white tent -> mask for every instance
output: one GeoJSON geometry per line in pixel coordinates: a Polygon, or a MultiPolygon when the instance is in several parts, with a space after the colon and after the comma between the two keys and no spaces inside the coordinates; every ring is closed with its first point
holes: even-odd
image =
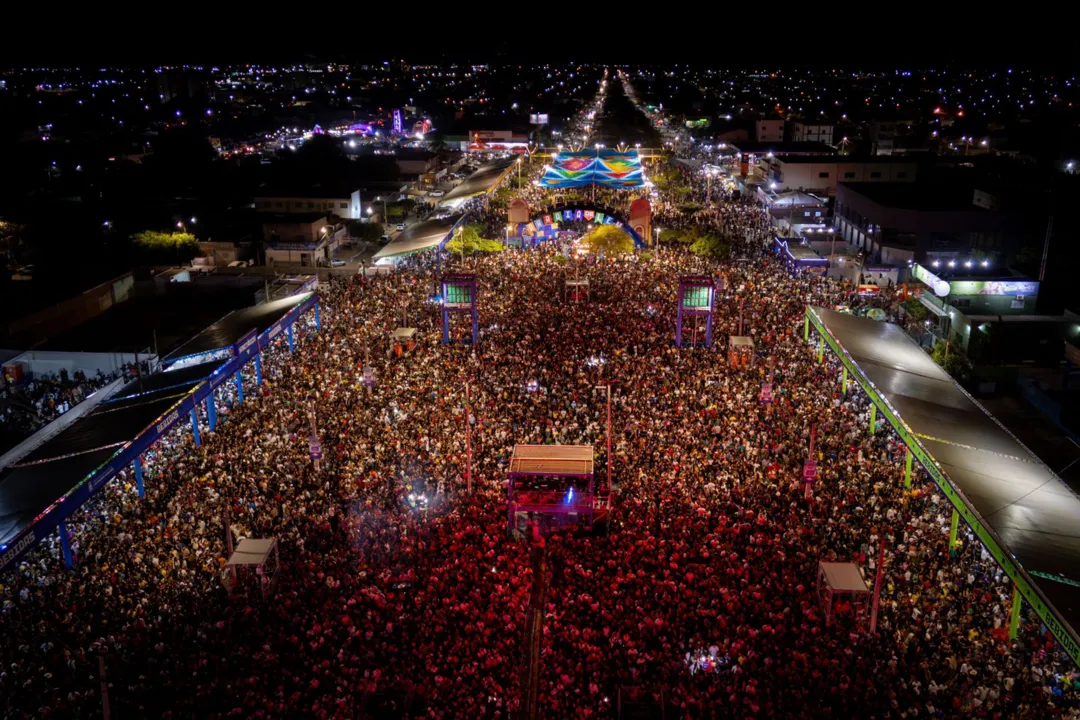
{"type": "Polygon", "coordinates": [[[230,596],[247,595],[250,590],[257,589],[264,598],[269,596],[273,591],[279,567],[276,538],[264,539],[244,538],[240,542],[227,562],[223,572],[222,579],[230,596]],[[252,579],[257,580],[253,585],[252,579]]]}

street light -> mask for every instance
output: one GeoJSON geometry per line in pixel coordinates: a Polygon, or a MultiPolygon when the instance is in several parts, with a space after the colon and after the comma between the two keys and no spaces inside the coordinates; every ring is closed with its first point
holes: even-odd
{"type": "Polygon", "coordinates": [[[195,216],[192,216],[190,219],[190,223],[192,224],[196,224],[197,220],[195,216]]]}

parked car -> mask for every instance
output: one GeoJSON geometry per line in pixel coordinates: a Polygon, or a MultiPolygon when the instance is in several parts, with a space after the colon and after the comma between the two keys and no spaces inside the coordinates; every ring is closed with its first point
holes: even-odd
{"type": "Polygon", "coordinates": [[[383,234],[379,240],[380,245],[381,244],[386,244],[390,242],[391,241],[391,237],[387,234],[383,234]]]}
{"type": "Polygon", "coordinates": [[[331,259],[330,262],[331,267],[341,267],[347,265],[346,261],[338,259],[331,259]]]}
{"type": "Polygon", "coordinates": [[[430,198],[431,197],[441,197],[445,195],[447,191],[441,190],[437,190],[429,193],[430,198]]]}
{"type": "Polygon", "coordinates": [[[404,222],[398,222],[396,226],[396,230],[400,232],[405,230],[406,226],[404,222]]]}

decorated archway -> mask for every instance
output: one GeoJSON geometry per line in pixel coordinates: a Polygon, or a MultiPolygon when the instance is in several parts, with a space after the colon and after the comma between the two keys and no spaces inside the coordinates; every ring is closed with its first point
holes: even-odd
{"type": "Polygon", "coordinates": [[[561,226],[571,222],[579,222],[595,224],[613,224],[629,234],[638,249],[646,247],[646,242],[642,235],[625,217],[609,208],[583,204],[549,208],[526,223],[517,223],[518,235],[529,236],[540,240],[553,239],[561,226]]]}

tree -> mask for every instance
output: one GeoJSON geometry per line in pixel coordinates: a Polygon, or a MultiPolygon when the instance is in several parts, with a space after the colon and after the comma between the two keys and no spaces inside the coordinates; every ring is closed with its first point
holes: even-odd
{"type": "Polygon", "coordinates": [[[673,244],[692,245],[698,238],[694,230],[665,229],[662,233],[661,238],[664,244],[673,244]]]}
{"type": "Polygon", "coordinates": [[[912,320],[916,322],[920,322],[926,319],[929,313],[926,307],[916,298],[912,297],[904,301],[902,305],[906,315],[912,320]]]}
{"type": "Polygon", "coordinates": [[[477,229],[478,225],[473,224],[463,227],[446,245],[446,250],[451,253],[469,255],[480,253],[497,253],[503,250],[502,244],[495,240],[481,238],[477,229]]]}
{"type": "Polygon", "coordinates": [[[188,262],[200,254],[198,242],[193,234],[185,232],[170,232],[144,231],[134,235],[130,238],[141,261],[150,264],[168,264],[188,262]]]}
{"type": "Polygon", "coordinates": [[[724,239],[718,236],[710,234],[705,234],[697,237],[689,248],[691,252],[699,256],[719,260],[727,259],[730,255],[731,249],[730,244],[724,239]]]}
{"type": "Polygon", "coordinates": [[[0,219],[0,252],[11,259],[16,255],[17,251],[25,245],[25,228],[18,224],[11,222],[6,222],[0,219]]]}
{"type": "Polygon", "coordinates": [[[614,225],[598,225],[582,239],[582,243],[590,252],[608,255],[616,255],[632,253],[634,249],[634,243],[629,234],[614,225]]]}
{"type": "Polygon", "coordinates": [[[934,347],[931,354],[933,360],[950,375],[958,379],[965,377],[969,374],[972,368],[971,362],[961,347],[954,343],[948,342],[938,342],[934,347]]]}

